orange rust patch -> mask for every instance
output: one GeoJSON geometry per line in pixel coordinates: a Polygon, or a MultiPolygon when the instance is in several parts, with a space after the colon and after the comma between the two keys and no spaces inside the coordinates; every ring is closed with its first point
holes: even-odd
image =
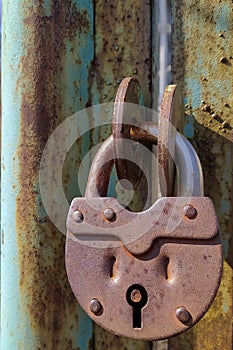
{"type": "Polygon", "coordinates": [[[87,11],[80,11],[71,0],[52,2],[51,15],[46,16],[41,2],[28,9],[24,21],[27,38],[22,44],[26,53],[22,58],[19,68],[21,77],[17,84],[17,88],[21,91],[21,137],[18,148],[18,156],[20,168],[19,183],[21,189],[17,199],[17,230],[20,273],[20,287],[22,306],[29,317],[30,323],[35,336],[38,340],[38,349],[56,349],[77,350],[72,341],[70,329],[77,329],[78,325],[77,304],[70,289],[65,271],[64,256],[65,237],[55,229],[45,214],[39,192],[38,175],[41,155],[45,144],[49,136],[56,126],[64,119],[63,102],[65,88],[62,84],[60,77],[67,52],[66,44],[68,41],[73,49],[73,55],[78,54],[79,47],[75,41],[76,35],[89,32],[90,26],[87,11]]]}

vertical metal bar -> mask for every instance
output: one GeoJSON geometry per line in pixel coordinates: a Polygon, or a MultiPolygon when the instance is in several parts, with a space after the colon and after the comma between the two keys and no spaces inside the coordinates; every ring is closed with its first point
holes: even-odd
{"type": "Polygon", "coordinates": [[[153,347],[152,350],[167,350],[168,348],[168,342],[165,338],[165,340],[158,341],[153,343],[153,347]]]}
{"type": "Polygon", "coordinates": [[[2,196],[1,201],[2,231],[1,239],[2,245],[1,265],[2,269],[1,284],[1,350],[30,349],[77,349],[86,350],[91,347],[92,327],[88,318],[77,306],[68,284],[64,266],[64,238],[51,223],[44,210],[39,193],[38,174],[41,154],[49,136],[56,126],[73,112],[85,107],[88,100],[88,72],[93,56],[93,1],[80,0],[40,1],[25,1],[5,0],[3,4],[2,85],[2,196]]]}
{"type": "MultiPolygon", "coordinates": [[[[159,112],[162,99],[166,86],[171,83],[171,5],[170,0],[152,0],[152,38],[153,45],[152,49],[153,65],[152,83],[153,97],[153,108],[159,112]]],[[[152,185],[152,203],[160,196],[161,198],[160,187],[153,178],[152,185]]],[[[153,174],[158,174],[157,164],[152,164],[152,170],[153,174]]],[[[157,154],[157,146],[153,146],[153,150],[154,154],[157,154]]]]}
{"type": "Polygon", "coordinates": [[[159,100],[158,104],[160,105],[164,91],[166,86],[171,83],[171,73],[170,75],[171,69],[171,19],[170,4],[170,0],[159,0],[158,3],[159,23],[158,21],[159,44],[159,73],[158,71],[159,79],[159,92],[158,96],[159,100]]]}
{"type": "Polygon", "coordinates": [[[158,0],[153,0],[152,2],[151,9],[152,27],[151,31],[152,41],[152,53],[151,51],[152,59],[152,108],[156,111],[158,111],[159,101],[159,28],[159,8],[158,4],[159,4],[158,0]]]}

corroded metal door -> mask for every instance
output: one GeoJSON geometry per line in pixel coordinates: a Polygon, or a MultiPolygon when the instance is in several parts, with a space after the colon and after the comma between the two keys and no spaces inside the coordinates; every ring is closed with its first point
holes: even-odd
{"type": "MultiPolygon", "coordinates": [[[[1,350],[5,349],[100,350],[106,349],[149,350],[195,350],[232,349],[232,311],[233,223],[233,119],[232,114],[233,104],[232,85],[233,45],[232,41],[233,23],[233,3],[228,0],[215,2],[208,0],[145,1],[141,0],[114,1],[110,0],[69,0],[27,1],[3,0],[2,75],[2,184],[1,329],[1,350]],[[206,315],[197,325],[184,334],[161,342],[153,343],[120,338],[94,325],[78,306],[69,286],[64,265],[64,237],[51,222],[43,207],[39,186],[39,171],[41,156],[47,140],[56,127],[73,113],[89,106],[114,100],[119,83],[125,76],[136,76],[141,83],[146,106],[158,109],[159,87],[165,83],[177,83],[183,92],[185,109],[184,122],[184,135],[190,139],[201,159],[204,172],[205,194],[213,199],[220,223],[224,244],[224,273],[221,286],[215,301],[206,315]],[[161,51],[162,31],[169,34],[170,26],[162,27],[160,20],[165,7],[171,20],[170,51],[161,51]],[[165,81],[161,80],[162,67],[168,73],[165,81]]],[[[66,160],[63,171],[64,188],[69,200],[77,195],[76,181],[77,169],[88,150],[106,138],[111,132],[110,128],[91,129],[89,124],[90,132],[85,134],[73,147],[66,160]]]]}

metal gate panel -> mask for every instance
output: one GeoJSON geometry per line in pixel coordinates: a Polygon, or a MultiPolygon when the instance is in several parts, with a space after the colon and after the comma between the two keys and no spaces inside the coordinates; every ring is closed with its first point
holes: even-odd
{"type": "Polygon", "coordinates": [[[38,174],[41,154],[48,136],[63,119],[78,109],[84,108],[88,98],[88,69],[93,58],[93,1],[10,1],[3,1],[2,90],[2,103],[3,107],[2,124],[2,256],[1,263],[2,272],[1,315],[1,349],[83,349],[90,349],[92,338],[92,325],[88,318],[80,309],[74,299],[67,280],[64,264],[64,247],[65,237],[55,229],[44,211],[39,193],[38,174]],[[82,84],[82,88],[76,88],[82,84]]]}
{"type": "MultiPolygon", "coordinates": [[[[231,1],[225,0],[216,3],[209,0],[183,0],[171,1],[172,15],[172,80],[182,87],[186,109],[185,116],[185,134],[192,142],[200,156],[204,172],[206,194],[214,200],[223,236],[225,260],[223,280],[215,302],[203,320],[188,332],[164,342],[152,343],[119,338],[95,326],[77,305],[68,284],[64,266],[64,238],[53,226],[43,208],[39,192],[38,173],[41,154],[48,138],[54,129],[66,118],[76,111],[97,103],[113,101],[119,83],[124,76],[135,75],[142,83],[146,106],[157,105],[155,90],[158,84],[156,62],[158,47],[156,20],[159,2],[98,0],[94,2],[81,0],[47,1],[20,1],[6,0],[3,4],[2,87],[3,120],[2,125],[2,191],[1,324],[1,349],[62,349],[145,349],[196,350],[223,349],[230,350],[232,346],[232,279],[233,253],[232,240],[233,180],[232,111],[233,105],[232,84],[233,44],[231,38],[233,26],[232,18],[233,5],[231,1]]],[[[111,129],[101,128],[85,136],[72,150],[65,164],[64,174],[66,195],[70,198],[77,193],[76,182],[77,168],[83,155],[94,145],[106,138],[111,129]]]]}
{"type": "Polygon", "coordinates": [[[233,60],[233,44],[232,40],[233,22],[233,5],[231,1],[224,0],[216,2],[207,0],[172,1],[173,30],[172,35],[173,40],[172,65],[172,71],[173,81],[182,87],[186,109],[185,118],[186,125],[185,130],[186,137],[190,138],[199,155],[202,164],[204,175],[205,194],[213,199],[217,213],[223,238],[223,243],[225,259],[223,279],[216,300],[206,315],[194,328],[178,337],[169,340],[169,349],[202,350],[224,349],[228,350],[232,349],[232,292],[233,242],[232,238],[233,194],[233,116],[232,112],[233,106],[233,72],[232,68],[233,60]]]}

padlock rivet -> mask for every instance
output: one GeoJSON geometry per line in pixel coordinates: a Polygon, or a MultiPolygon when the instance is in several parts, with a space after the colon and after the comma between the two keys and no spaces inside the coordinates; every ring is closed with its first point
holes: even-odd
{"type": "Polygon", "coordinates": [[[183,212],[186,217],[190,219],[195,219],[197,215],[197,211],[192,205],[188,205],[183,208],[183,212]]]}
{"type": "Polygon", "coordinates": [[[185,324],[188,323],[191,319],[192,318],[191,315],[185,307],[180,307],[176,309],[176,316],[179,321],[185,324]]]}
{"type": "Polygon", "coordinates": [[[116,214],[113,209],[109,208],[107,208],[104,212],[104,214],[105,218],[109,221],[115,221],[116,217],[116,214]]]}
{"type": "Polygon", "coordinates": [[[79,211],[79,210],[75,210],[77,211],[74,211],[73,215],[73,219],[78,223],[81,223],[83,221],[84,217],[82,213],[82,212],[79,211]]]}
{"type": "Polygon", "coordinates": [[[96,299],[92,299],[90,303],[90,308],[91,312],[98,316],[102,314],[103,310],[103,308],[101,304],[98,299],[94,298],[96,299]]]}

